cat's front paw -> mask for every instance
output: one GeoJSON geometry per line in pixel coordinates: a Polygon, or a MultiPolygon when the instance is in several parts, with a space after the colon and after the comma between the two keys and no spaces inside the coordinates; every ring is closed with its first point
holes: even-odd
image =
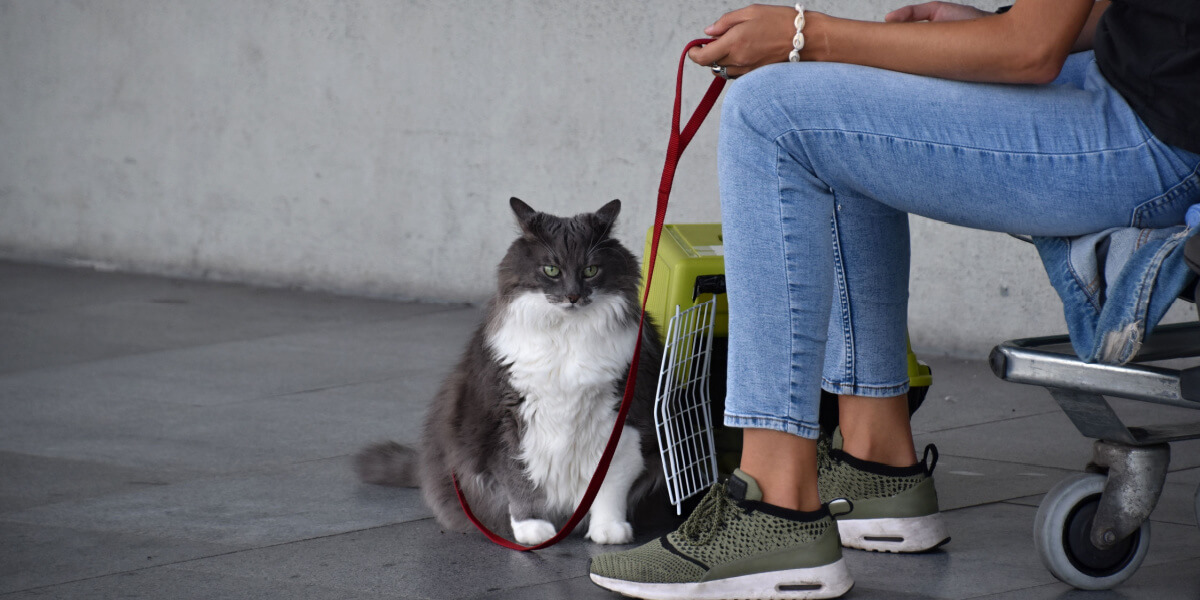
{"type": "Polygon", "coordinates": [[[518,520],[512,520],[512,527],[516,541],[521,544],[529,546],[539,544],[549,539],[555,535],[557,531],[553,524],[547,521],[539,519],[518,520]]]}
{"type": "Polygon", "coordinates": [[[629,522],[623,521],[611,521],[607,522],[593,522],[590,527],[586,537],[596,543],[601,544],[627,544],[633,541],[634,536],[632,526],[629,522]]]}

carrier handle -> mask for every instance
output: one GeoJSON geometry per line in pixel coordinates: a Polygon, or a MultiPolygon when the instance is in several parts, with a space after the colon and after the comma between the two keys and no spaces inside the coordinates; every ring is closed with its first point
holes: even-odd
{"type": "Polygon", "coordinates": [[[703,275],[697,276],[694,285],[692,298],[693,302],[702,294],[722,294],[726,293],[726,282],[724,274],[716,274],[714,275],[703,275]]]}

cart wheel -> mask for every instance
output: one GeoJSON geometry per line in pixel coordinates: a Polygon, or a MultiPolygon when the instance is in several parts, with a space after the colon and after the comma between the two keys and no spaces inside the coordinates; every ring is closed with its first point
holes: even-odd
{"type": "Polygon", "coordinates": [[[1089,539],[1093,519],[1106,481],[1105,475],[1082,473],[1066,478],[1049,491],[1040,505],[1034,523],[1034,536],[1035,544],[1044,565],[1058,579],[1078,589],[1094,590],[1109,589],[1118,585],[1133,575],[1143,562],[1150,541],[1150,526],[1148,520],[1141,525],[1140,529],[1108,549],[1096,548],[1089,539]]]}

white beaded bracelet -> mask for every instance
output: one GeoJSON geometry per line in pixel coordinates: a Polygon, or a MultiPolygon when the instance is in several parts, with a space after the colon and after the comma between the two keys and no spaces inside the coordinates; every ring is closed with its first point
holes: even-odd
{"type": "Polygon", "coordinates": [[[796,29],[796,33],[793,39],[793,48],[789,54],[788,59],[791,62],[800,62],[800,52],[803,48],[805,44],[805,38],[802,31],[805,25],[804,7],[800,4],[796,4],[795,8],[797,12],[794,22],[796,29]]]}

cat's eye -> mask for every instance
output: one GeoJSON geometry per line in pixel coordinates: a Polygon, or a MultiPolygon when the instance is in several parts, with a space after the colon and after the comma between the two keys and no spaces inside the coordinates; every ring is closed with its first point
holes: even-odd
{"type": "Polygon", "coordinates": [[[585,278],[591,278],[597,275],[599,271],[599,267],[594,265],[590,265],[583,270],[583,274],[585,278]]]}
{"type": "Polygon", "coordinates": [[[552,278],[558,277],[562,273],[559,267],[552,265],[543,266],[543,272],[548,276],[552,278]]]}

